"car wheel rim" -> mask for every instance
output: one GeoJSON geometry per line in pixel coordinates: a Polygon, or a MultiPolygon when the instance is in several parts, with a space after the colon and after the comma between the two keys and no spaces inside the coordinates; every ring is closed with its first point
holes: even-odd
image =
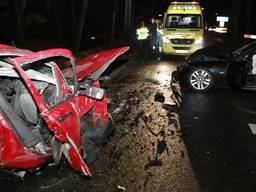
{"type": "Polygon", "coordinates": [[[190,84],[193,85],[191,86],[197,90],[203,90],[207,89],[210,85],[211,81],[210,75],[207,71],[203,70],[198,70],[194,71],[191,75],[190,80],[190,84]]]}

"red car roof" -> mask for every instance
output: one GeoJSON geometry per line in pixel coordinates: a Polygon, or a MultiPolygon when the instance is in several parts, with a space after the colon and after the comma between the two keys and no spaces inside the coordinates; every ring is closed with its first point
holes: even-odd
{"type": "Polygon", "coordinates": [[[0,44],[0,55],[4,55],[9,56],[7,55],[14,56],[21,56],[25,55],[29,53],[33,53],[31,51],[17,48],[15,47],[3,44],[0,44]]]}
{"type": "MultiPolygon", "coordinates": [[[[23,56],[10,59],[10,60],[12,63],[20,65],[21,64],[32,62],[48,58],[52,57],[56,57],[59,56],[68,58],[72,59],[73,57],[73,56],[72,52],[66,49],[58,48],[57,49],[53,49],[45,50],[37,52],[28,52],[30,53],[23,56]]],[[[0,51],[1,53],[1,49],[0,51]]]]}

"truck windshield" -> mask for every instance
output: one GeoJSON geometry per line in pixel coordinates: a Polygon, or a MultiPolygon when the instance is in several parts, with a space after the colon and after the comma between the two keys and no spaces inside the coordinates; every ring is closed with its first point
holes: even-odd
{"type": "Polygon", "coordinates": [[[185,15],[179,14],[181,15],[167,15],[165,26],[167,28],[199,28],[197,29],[202,28],[201,15],[185,15]]]}

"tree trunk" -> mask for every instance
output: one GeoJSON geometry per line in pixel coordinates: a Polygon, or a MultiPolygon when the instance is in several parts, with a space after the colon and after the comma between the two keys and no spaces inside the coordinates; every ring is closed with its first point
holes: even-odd
{"type": "Polygon", "coordinates": [[[233,21],[232,26],[232,34],[234,39],[238,39],[239,37],[239,30],[240,22],[239,17],[240,19],[241,4],[241,0],[233,0],[232,3],[232,12],[233,10],[232,17],[233,18],[232,21],[233,21]]]}
{"type": "Polygon", "coordinates": [[[62,18],[60,18],[60,8],[59,3],[61,3],[60,1],[56,0],[51,0],[54,1],[53,7],[54,9],[53,13],[54,11],[54,19],[55,21],[58,34],[58,36],[61,40],[63,37],[63,35],[60,21],[61,21],[62,18]]]}
{"type": "Polygon", "coordinates": [[[129,34],[131,30],[131,23],[132,17],[131,19],[132,15],[132,0],[129,0],[128,7],[129,5],[128,18],[128,30],[129,34]]]}
{"type": "Polygon", "coordinates": [[[10,0],[8,1],[9,17],[9,21],[11,24],[9,25],[7,30],[9,31],[9,38],[12,42],[13,45],[15,45],[15,42],[14,41],[17,37],[16,38],[17,34],[17,27],[13,27],[13,26],[17,26],[17,21],[16,16],[13,10],[17,9],[15,7],[15,0],[10,0]]]}
{"type": "MultiPolygon", "coordinates": [[[[47,15],[48,19],[53,27],[56,29],[57,32],[58,30],[56,26],[56,21],[54,15],[54,7],[53,0],[46,0],[47,15]]],[[[59,35],[58,32],[57,35],[59,35]]]]}
{"type": "Polygon", "coordinates": [[[252,30],[252,21],[253,13],[252,15],[253,4],[252,0],[247,0],[246,11],[247,9],[246,14],[246,33],[247,33],[251,34],[252,30]]]}
{"type": "Polygon", "coordinates": [[[111,39],[111,44],[113,45],[115,38],[115,34],[116,20],[116,14],[118,6],[118,2],[120,2],[118,0],[114,0],[113,15],[112,20],[112,24],[111,39]]]}
{"type": "Polygon", "coordinates": [[[46,0],[47,14],[49,19],[52,20],[53,20],[53,3],[52,2],[54,1],[50,0],[46,0]]]}
{"type": "Polygon", "coordinates": [[[16,5],[15,3],[16,8],[17,20],[17,39],[19,42],[23,42],[24,38],[24,20],[23,16],[26,4],[26,0],[16,0],[16,5]]]}
{"type": "Polygon", "coordinates": [[[72,29],[72,33],[73,31],[72,37],[76,36],[75,35],[76,27],[76,21],[75,6],[75,1],[73,0],[69,0],[69,3],[71,7],[71,15],[72,29]]]}
{"type": "Polygon", "coordinates": [[[79,20],[77,28],[77,32],[76,37],[75,46],[74,50],[77,54],[80,49],[81,42],[84,29],[85,19],[87,11],[88,5],[88,0],[83,0],[83,4],[81,8],[79,20]]]}
{"type": "Polygon", "coordinates": [[[124,22],[124,31],[126,32],[130,32],[131,30],[131,12],[132,14],[131,9],[132,4],[131,0],[125,0],[125,9],[124,13],[125,11],[124,22]]]}

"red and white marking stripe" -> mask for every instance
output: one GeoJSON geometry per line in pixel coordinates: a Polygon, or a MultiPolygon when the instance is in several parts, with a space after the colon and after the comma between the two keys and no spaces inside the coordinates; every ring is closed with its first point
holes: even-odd
{"type": "Polygon", "coordinates": [[[256,39],[256,35],[244,34],[244,38],[247,39],[256,39]]]}

